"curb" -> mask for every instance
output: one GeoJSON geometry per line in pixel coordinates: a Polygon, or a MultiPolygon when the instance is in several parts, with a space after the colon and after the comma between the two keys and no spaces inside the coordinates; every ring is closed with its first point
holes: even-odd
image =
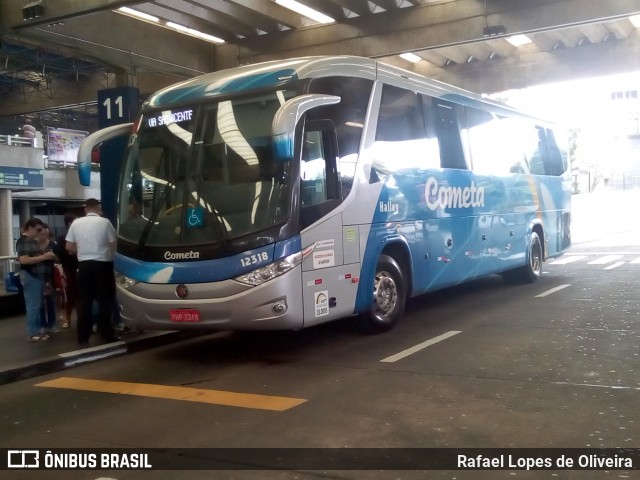
{"type": "Polygon", "coordinates": [[[56,372],[101,360],[162,346],[199,335],[192,332],[168,331],[170,332],[156,332],[141,334],[139,338],[128,341],[121,340],[116,342],[82,349],[56,355],[40,360],[8,367],[0,370],[0,385],[6,384],[56,372]]]}

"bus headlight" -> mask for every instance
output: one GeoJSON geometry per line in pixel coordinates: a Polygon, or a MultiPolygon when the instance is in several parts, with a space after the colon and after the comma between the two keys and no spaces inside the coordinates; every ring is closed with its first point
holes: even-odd
{"type": "Polygon", "coordinates": [[[126,290],[139,283],[138,281],[121,274],[115,271],[115,275],[116,285],[121,287],[126,290]]]}
{"type": "Polygon", "coordinates": [[[291,270],[300,264],[302,260],[302,253],[298,252],[277,261],[267,266],[261,267],[246,274],[236,277],[235,280],[248,285],[256,286],[279,276],[291,270]]]}

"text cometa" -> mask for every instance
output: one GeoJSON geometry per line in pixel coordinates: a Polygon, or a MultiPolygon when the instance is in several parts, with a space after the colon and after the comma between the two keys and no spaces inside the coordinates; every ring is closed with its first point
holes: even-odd
{"type": "Polygon", "coordinates": [[[462,187],[456,186],[445,186],[438,183],[437,179],[433,177],[429,177],[425,185],[425,199],[427,207],[431,210],[450,208],[461,208],[480,207],[484,206],[484,200],[485,196],[484,187],[477,187],[473,181],[469,186],[462,187]]]}

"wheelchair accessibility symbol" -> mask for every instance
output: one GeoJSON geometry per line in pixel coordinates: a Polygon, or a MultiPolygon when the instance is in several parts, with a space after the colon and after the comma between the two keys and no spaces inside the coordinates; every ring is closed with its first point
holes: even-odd
{"type": "Polygon", "coordinates": [[[204,218],[204,209],[201,207],[197,207],[195,208],[187,208],[187,226],[190,228],[195,228],[203,226],[204,218]]]}

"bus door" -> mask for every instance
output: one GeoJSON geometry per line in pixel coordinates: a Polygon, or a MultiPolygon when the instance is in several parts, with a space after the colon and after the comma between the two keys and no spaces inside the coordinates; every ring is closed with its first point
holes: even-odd
{"type": "Polygon", "coordinates": [[[342,200],[337,161],[338,154],[335,127],[330,120],[315,120],[306,122],[302,138],[303,142],[300,167],[300,209],[301,241],[303,249],[308,253],[303,260],[302,268],[304,316],[304,327],[336,318],[341,318],[352,313],[358,284],[352,281],[358,276],[359,263],[344,264],[343,242],[345,237],[349,245],[355,244],[349,236],[356,233],[356,229],[346,229],[343,235],[342,215],[333,212],[342,200]]]}
{"type": "Polygon", "coordinates": [[[429,251],[428,255],[430,275],[429,289],[458,283],[469,276],[470,265],[468,251],[468,242],[477,198],[473,183],[473,174],[468,170],[461,139],[460,128],[463,113],[462,107],[439,98],[427,98],[423,100],[426,108],[434,117],[435,131],[439,146],[441,169],[432,171],[427,175],[425,187],[425,204],[431,217],[426,226],[429,251]]]}

